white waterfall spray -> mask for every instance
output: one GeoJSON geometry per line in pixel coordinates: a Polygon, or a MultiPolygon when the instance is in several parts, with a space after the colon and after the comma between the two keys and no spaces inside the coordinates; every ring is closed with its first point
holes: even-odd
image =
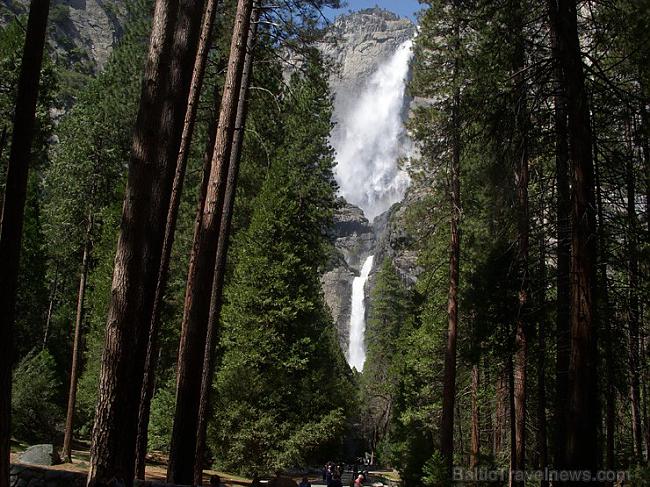
{"type": "Polygon", "coordinates": [[[336,176],[342,196],[350,203],[361,208],[369,220],[386,211],[393,204],[402,200],[409,181],[407,174],[398,168],[398,160],[405,152],[406,140],[402,117],[405,90],[412,53],[412,41],[409,40],[400,45],[394,55],[373,74],[365,91],[359,94],[358,101],[347,108],[346,112],[338,114],[339,121],[332,138],[332,144],[337,154],[336,176]]]}
{"type": "Polygon", "coordinates": [[[360,373],[363,369],[366,358],[365,333],[366,324],[365,317],[366,308],[365,303],[365,285],[367,281],[373,265],[374,256],[369,256],[365,261],[363,265],[359,276],[354,278],[352,288],[351,314],[350,323],[349,345],[347,357],[350,367],[356,368],[360,373]]]}

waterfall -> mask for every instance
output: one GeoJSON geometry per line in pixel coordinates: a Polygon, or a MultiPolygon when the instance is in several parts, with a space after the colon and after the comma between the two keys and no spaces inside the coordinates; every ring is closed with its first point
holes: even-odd
{"type": "Polygon", "coordinates": [[[371,77],[366,87],[359,95],[356,102],[345,108],[339,108],[337,113],[338,123],[333,133],[331,142],[337,154],[336,178],[342,195],[348,202],[361,208],[371,222],[375,217],[389,209],[393,204],[402,200],[409,181],[407,174],[398,167],[398,159],[406,154],[404,148],[408,146],[403,123],[404,98],[410,60],[412,56],[412,40],[401,44],[391,58],[379,67],[371,77]]]}
{"type": "Polygon", "coordinates": [[[349,335],[349,345],[347,357],[350,367],[356,368],[360,373],[363,369],[366,358],[365,337],[365,330],[366,326],[365,319],[365,286],[372,268],[374,256],[370,255],[365,261],[363,265],[359,276],[354,278],[352,288],[351,313],[349,335]]]}

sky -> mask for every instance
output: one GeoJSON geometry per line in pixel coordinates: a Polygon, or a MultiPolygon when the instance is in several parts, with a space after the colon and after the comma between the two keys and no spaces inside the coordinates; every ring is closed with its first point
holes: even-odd
{"type": "Polygon", "coordinates": [[[340,14],[346,13],[350,10],[354,11],[366,8],[377,6],[396,13],[401,16],[415,19],[415,13],[419,10],[421,6],[417,0],[345,0],[341,3],[347,3],[347,6],[341,9],[336,10],[332,9],[327,9],[327,14],[333,18],[340,14]]]}

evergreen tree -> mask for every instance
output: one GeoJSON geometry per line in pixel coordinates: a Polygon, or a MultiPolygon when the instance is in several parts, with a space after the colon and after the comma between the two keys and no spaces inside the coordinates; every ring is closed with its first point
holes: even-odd
{"type": "Polygon", "coordinates": [[[330,129],[331,103],[320,61],[310,60],[307,76],[294,75],[283,104],[282,124],[286,135],[283,143],[273,158],[269,174],[256,201],[249,228],[238,239],[235,273],[226,293],[226,303],[223,313],[222,358],[216,381],[216,415],[211,444],[220,467],[243,472],[272,472],[277,469],[308,464],[325,447],[336,447],[344,425],[345,413],[354,397],[348,385],[349,377],[321,292],[319,274],[326,262],[328,243],[326,237],[336,206],[332,151],[327,141],[330,129]]]}

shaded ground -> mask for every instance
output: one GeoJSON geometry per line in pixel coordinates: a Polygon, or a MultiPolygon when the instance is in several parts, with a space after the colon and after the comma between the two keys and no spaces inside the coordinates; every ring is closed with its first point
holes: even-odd
{"type": "MultiPolygon", "coordinates": [[[[67,463],[51,466],[46,466],[38,465],[39,468],[63,471],[78,472],[87,473],[89,466],[89,445],[78,442],[72,452],[72,463],[67,463]]],[[[161,453],[154,453],[147,456],[147,464],[145,474],[146,480],[159,481],[165,482],[166,476],[166,468],[167,456],[161,453]]],[[[250,479],[227,473],[214,470],[204,470],[204,485],[209,485],[209,480],[212,475],[216,475],[220,476],[222,484],[229,486],[247,486],[251,483],[250,479]]],[[[16,442],[12,442],[12,452],[10,456],[11,463],[20,463],[19,458],[21,453],[28,445],[16,442]]]]}

